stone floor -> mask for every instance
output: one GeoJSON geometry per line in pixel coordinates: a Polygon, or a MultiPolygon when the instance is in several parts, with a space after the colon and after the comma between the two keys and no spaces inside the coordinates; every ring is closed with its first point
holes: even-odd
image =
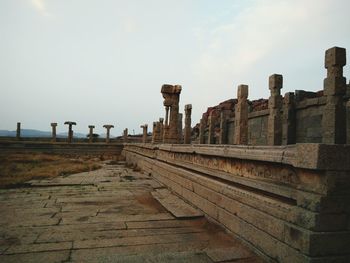
{"type": "Polygon", "coordinates": [[[175,205],[175,209],[166,209],[164,203],[172,206],[177,201],[177,196],[154,199],[154,192],[167,189],[149,176],[127,168],[123,165],[105,165],[100,170],[46,180],[28,182],[27,187],[4,190],[0,190],[0,262],[119,262],[259,262],[263,262],[248,249],[221,228],[209,222],[199,214],[191,215],[192,208],[183,210],[183,205],[175,205]],[[157,199],[166,201],[160,203],[157,199]],[[189,217],[185,215],[190,210],[189,217]]]}

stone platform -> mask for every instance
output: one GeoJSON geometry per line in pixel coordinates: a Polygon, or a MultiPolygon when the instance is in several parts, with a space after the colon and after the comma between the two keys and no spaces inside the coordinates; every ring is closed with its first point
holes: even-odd
{"type": "Polygon", "coordinates": [[[111,165],[105,164],[101,170],[46,180],[28,182],[26,187],[14,189],[0,190],[0,262],[157,262],[263,262],[260,259],[225,230],[210,222],[197,211],[168,191],[152,177],[125,167],[123,164],[111,165]],[[155,198],[162,201],[162,205],[155,198]]]}

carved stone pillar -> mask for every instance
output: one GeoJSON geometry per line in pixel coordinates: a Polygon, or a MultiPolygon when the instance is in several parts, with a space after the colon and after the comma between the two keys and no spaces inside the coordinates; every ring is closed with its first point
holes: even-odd
{"type": "Polygon", "coordinates": [[[157,139],[157,143],[161,143],[163,142],[164,130],[164,118],[159,118],[159,137],[157,139]]]}
{"type": "Polygon", "coordinates": [[[67,121],[63,124],[68,125],[68,136],[67,141],[68,143],[72,143],[73,139],[73,133],[72,126],[77,124],[75,123],[77,122],[67,121]]]}
{"type": "Polygon", "coordinates": [[[127,143],[128,141],[128,128],[125,128],[123,132],[123,137],[124,143],[127,143]]]}
{"type": "Polygon", "coordinates": [[[269,77],[269,86],[270,92],[269,103],[268,108],[269,106],[268,129],[268,134],[267,138],[268,142],[268,145],[281,145],[282,141],[282,115],[281,117],[282,100],[281,91],[283,83],[283,76],[278,74],[274,74],[269,77]]]}
{"type": "Polygon", "coordinates": [[[282,128],[282,144],[284,145],[291,144],[295,144],[296,142],[296,119],[295,104],[295,100],[294,93],[293,92],[289,92],[285,94],[283,101],[283,107],[282,128]]]}
{"type": "Polygon", "coordinates": [[[93,129],[96,127],[94,125],[90,125],[88,126],[89,130],[89,143],[92,143],[93,141],[93,129]]]}
{"type": "Polygon", "coordinates": [[[106,133],[106,143],[109,143],[110,141],[110,129],[115,127],[113,126],[115,125],[105,125],[102,127],[106,128],[107,132],[106,133]]]}
{"type": "Polygon", "coordinates": [[[145,124],[140,126],[143,130],[143,132],[142,143],[147,143],[147,136],[148,130],[147,132],[148,126],[149,125],[145,124]]]}
{"type": "Polygon", "coordinates": [[[212,110],[209,115],[208,122],[208,144],[215,144],[215,124],[217,120],[216,110],[212,110]]]}
{"type": "Polygon", "coordinates": [[[219,140],[219,144],[227,144],[227,121],[228,115],[227,111],[223,110],[220,114],[220,129],[219,140]]]}
{"type": "Polygon", "coordinates": [[[179,131],[178,126],[179,116],[179,101],[180,95],[182,88],[180,85],[172,85],[164,84],[161,89],[161,92],[164,99],[164,104],[166,111],[164,130],[164,135],[163,139],[164,143],[179,143],[179,131]]]}
{"type": "Polygon", "coordinates": [[[322,122],[323,135],[322,142],[332,144],[344,144],[346,141],[346,119],[343,98],[346,92],[346,80],[343,76],[343,68],[346,64],[346,51],[344,48],[334,47],[327,50],[325,56],[325,67],[327,70],[327,76],[324,80],[324,94],[326,97],[326,104],[323,111],[322,122]]]}
{"type": "Polygon", "coordinates": [[[183,127],[182,123],[183,115],[184,114],[180,113],[178,115],[178,143],[183,143],[183,133],[182,131],[183,127]]]}
{"type": "Polygon", "coordinates": [[[199,144],[203,144],[205,143],[204,136],[206,126],[206,122],[204,118],[202,117],[201,121],[200,119],[199,135],[199,144]]]}
{"type": "Polygon", "coordinates": [[[57,123],[51,123],[52,131],[52,142],[56,142],[56,131],[57,123]]]}
{"type": "Polygon", "coordinates": [[[238,86],[237,95],[238,101],[236,105],[235,106],[235,120],[234,124],[235,129],[234,136],[234,144],[237,144],[244,145],[248,144],[248,104],[247,100],[248,96],[248,86],[246,85],[240,85],[238,86]]]}
{"type": "Polygon", "coordinates": [[[184,109],[185,113],[185,122],[184,139],[184,144],[190,144],[191,142],[191,118],[192,106],[191,104],[187,104],[184,109]]]}
{"type": "Polygon", "coordinates": [[[20,139],[21,135],[21,123],[19,122],[17,122],[16,137],[18,140],[20,139]]]}

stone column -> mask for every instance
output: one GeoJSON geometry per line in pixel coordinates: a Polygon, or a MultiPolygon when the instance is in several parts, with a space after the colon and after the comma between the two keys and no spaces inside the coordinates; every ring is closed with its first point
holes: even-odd
{"type": "Polygon", "coordinates": [[[235,129],[234,136],[234,144],[244,145],[248,144],[248,104],[247,100],[248,94],[248,85],[240,85],[238,86],[237,95],[238,101],[236,105],[235,106],[235,118],[234,125],[235,129]]]}
{"type": "Polygon", "coordinates": [[[94,125],[90,125],[88,126],[89,130],[89,143],[92,143],[93,141],[93,129],[96,127],[94,125]]]}
{"type": "Polygon", "coordinates": [[[191,142],[191,118],[192,106],[191,104],[187,104],[184,109],[185,113],[185,122],[184,139],[184,144],[190,144],[191,142]]]}
{"type": "Polygon", "coordinates": [[[215,144],[215,125],[217,118],[215,110],[212,110],[209,115],[208,122],[208,144],[215,144]]]}
{"type": "Polygon", "coordinates": [[[182,123],[183,115],[184,114],[180,113],[178,115],[178,143],[183,143],[183,133],[182,131],[183,127],[182,123]]]}
{"type": "Polygon", "coordinates": [[[147,143],[147,134],[148,130],[147,132],[148,126],[149,125],[145,124],[140,126],[143,130],[142,144],[143,143],[147,143]]]}
{"type": "Polygon", "coordinates": [[[226,144],[227,142],[227,120],[228,114],[224,109],[220,114],[220,129],[219,140],[219,144],[226,144]]]}
{"type": "Polygon", "coordinates": [[[68,143],[72,143],[73,139],[73,133],[72,126],[77,124],[75,123],[77,122],[68,121],[67,120],[64,124],[69,126],[68,131],[68,140],[67,138],[68,143]]]}
{"type": "Polygon", "coordinates": [[[205,142],[204,140],[204,136],[206,125],[205,119],[202,117],[200,121],[199,132],[199,144],[204,144],[205,142]]]}
{"type": "Polygon", "coordinates": [[[109,143],[110,141],[110,129],[115,127],[113,126],[115,125],[109,125],[107,124],[102,127],[106,128],[107,132],[106,133],[106,143],[109,143]]]}
{"type": "Polygon", "coordinates": [[[293,92],[289,92],[285,94],[283,101],[283,107],[282,128],[282,143],[283,145],[294,144],[296,143],[296,119],[295,104],[295,100],[294,93],[293,92]]]}
{"type": "Polygon", "coordinates": [[[152,129],[153,127],[152,134],[152,141],[150,142],[155,143],[157,134],[158,132],[157,128],[159,128],[158,122],[153,122],[153,124],[152,129]]]}
{"type": "Polygon", "coordinates": [[[346,104],[346,116],[347,122],[346,120],[347,130],[347,142],[345,143],[350,144],[350,99],[349,99],[346,104]]]}
{"type": "Polygon", "coordinates": [[[123,135],[124,143],[127,143],[128,141],[128,128],[125,128],[123,132],[123,135]]]}
{"type": "Polygon", "coordinates": [[[281,91],[283,83],[283,76],[278,74],[274,74],[269,77],[269,83],[270,95],[268,105],[269,109],[268,126],[268,135],[267,137],[268,145],[281,145],[282,141],[282,115],[281,117],[282,100],[281,91]]]}
{"type": "Polygon", "coordinates": [[[344,48],[334,47],[327,50],[325,56],[325,67],[327,70],[327,78],[324,79],[324,94],[326,97],[326,104],[323,111],[322,122],[323,135],[322,141],[323,143],[334,144],[344,144],[346,141],[346,119],[343,98],[346,92],[346,80],[343,76],[343,68],[346,64],[346,51],[344,48]]]}
{"type": "Polygon", "coordinates": [[[180,95],[182,88],[180,85],[172,85],[164,84],[161,89],[161,92],[164,99],[163,103],[166,109],[166,112],[164,130],[163,143],[179,143],[179,131],[178,127],[179,113],[179,103],[180,95]]]}
{"type": "Polygon", "coordinates": [[[21,135],[21,123],[19,122],[17,122],[16,137],[18,140],[20,139],[21,135]]]}
{"type": "Polygon", "coordinates": [[[56,131],[57,123],[51,123],[52,131],[52,142],[56,142],[56,131]]]}

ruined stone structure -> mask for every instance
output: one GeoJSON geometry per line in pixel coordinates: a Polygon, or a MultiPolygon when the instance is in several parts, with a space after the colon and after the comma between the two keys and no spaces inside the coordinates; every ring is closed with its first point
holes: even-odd
{"type": "Polygon", "coordinates": [[[67,141],[68,143],[72,143],[73,137],[73,133],[72,126],[77,124],[75,123],[77,122],[67,121],[63,124],[68,125],[68,136],[67,141]]]}
{"type": "Polygon", "coordinates": [[[148,129],[148,125],[146,124],[142,125],[139,127],[143,129],[142,143],[147,143],[148,129]]]}
{"type": "Polygon", "coordinates": [[[56,142],[56,138],[57,140],[56,135],[56,131],[57,123],[51,123],[52,131],[52,141],[55,142],[56,142]]]}
{"type": "Polygon", "coordinates": [[[184,109],[185,113],[185,122],[184,139],[184,143],[186,144],[190,144],[191,142],[191,119],[192,105],[190,104],[186,104],[184,109]]]}
{"type": "Polygon", "coordinates": [[[92,143],[93,141],[93,129],[96,127],[94,125],[90,125],[88,126],[89,130],[89,143],[92,143]]]}
{"type": "Polygon", "coordinates": [[[18,140],[20,139],[21,135],[21,123],[19,122],[17,122],[16,137],[18,140]]]}
{"type": "Polygon", "coordinates": [[[163,139],[162,137],[163,131],[163,118],[160,118],[159,121],[153,122],[152,140],[152,143],[162,143],[163,139]]]}
{"type": "Polygon", "coordinates": [[[106,143],[109,143],[110,141],[110,129],[115,127],[113,126],[115,125],[103,125],[104,129],[105,127],[107,131],[106,134],[106,143]]]}
{"type": "Polygon", "coordinates": [[[161,92],[164,99],[163,103],[166,111],[165,118],[163,138],[163,143],[179,143],[179,132],[178,128],[179,112],[179,103],[180,95],[182,88],[180,85],[174,85],[164,84],[161,89],[161,92]]]}
{"type": "Polygon", "coordinates": [[[184,114],[180,113],[178,115],[178,143],[183,143],[183,134],[182,127],[183,115],[184,114]]]}

